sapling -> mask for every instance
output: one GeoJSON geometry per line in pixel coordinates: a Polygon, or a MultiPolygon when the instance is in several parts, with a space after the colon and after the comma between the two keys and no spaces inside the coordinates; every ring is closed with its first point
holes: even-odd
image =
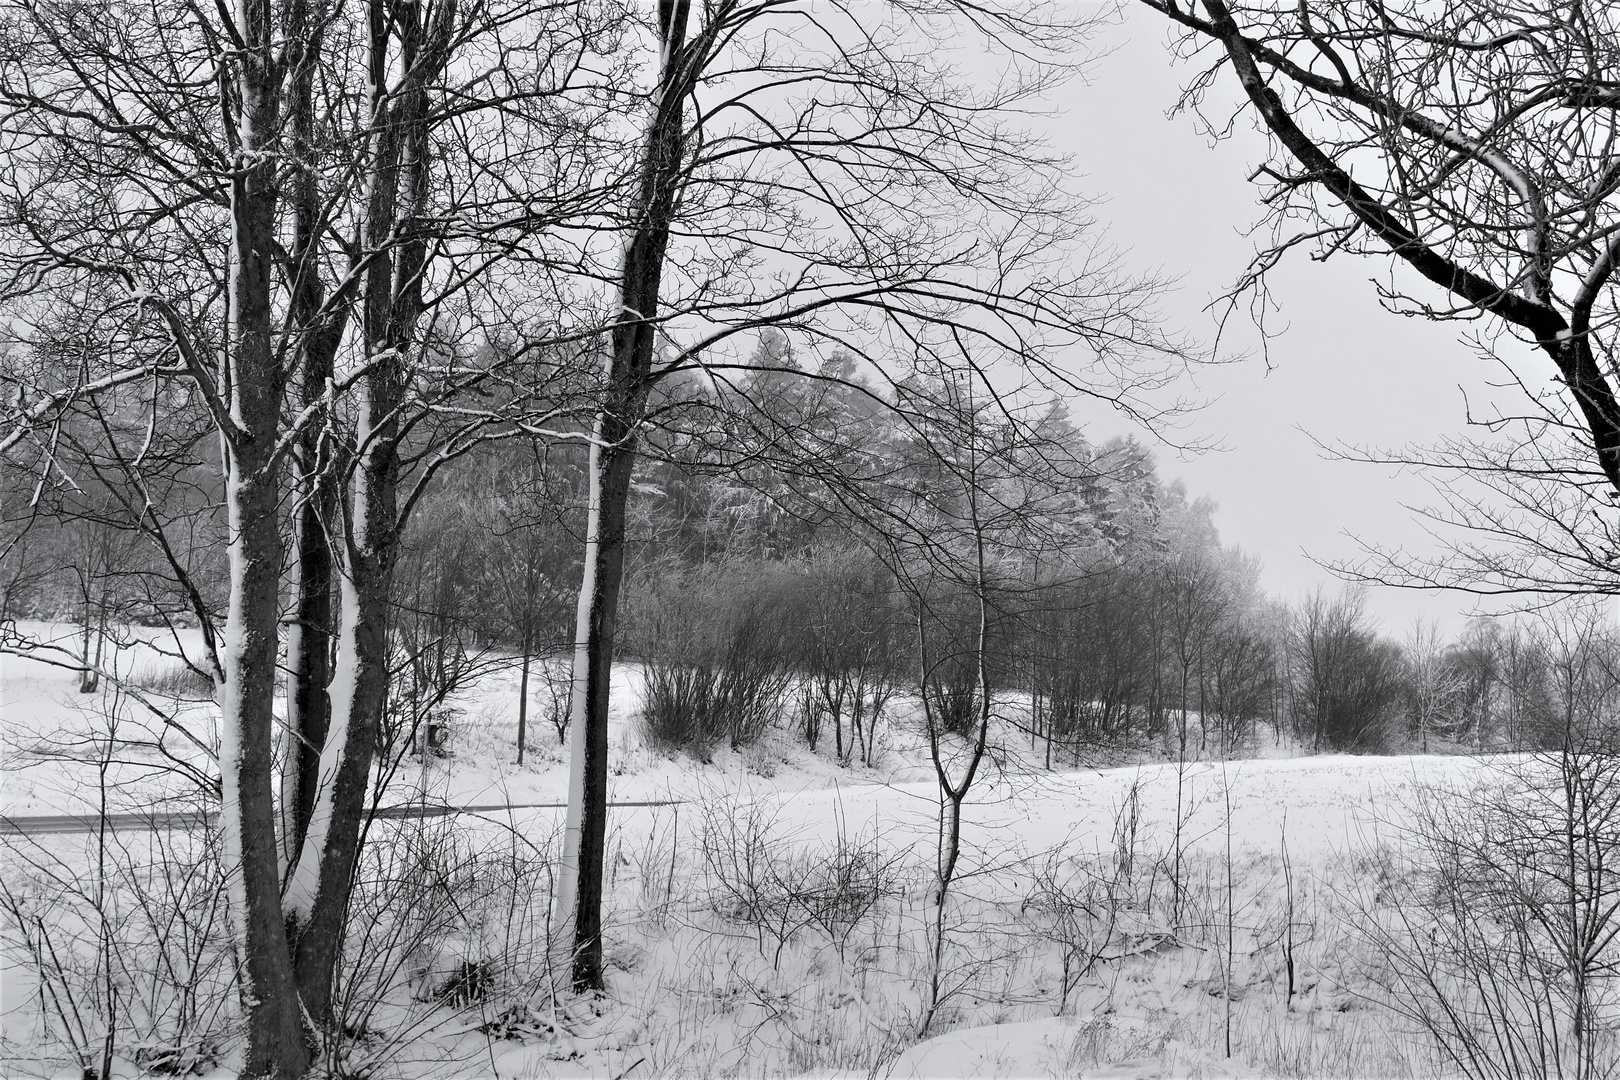
{"type": "Polygon", "coordinates": [[[1234,953],[1234,894],[1232,848],[1232,815],[1231,788],[1227,772],[1226,760],[1222,760],[1222,779],[1224,810],[1224,859],[1226,904],[1225,917],[1225,950],[1223,970],[1223,994],[1224,1016],[1225,1055],[1229,1059],[1232,1055],[1232,972],[1234,953]]]}
{"type": "Polygon", "coordinates": [[[978,623],[973,658],[977,697],[970,747],[959,777],[954,780],[942,750],[944,732],[929,692],[930,678],[938,662],[930,663],[925,617],[926,606],[921,589],[916,592],[919,677],[919,688],[940,802],[935,890],[933,895],[932,950],[928,995],[918,1034],[926,1035],[941,1003],[941,983],[948,899],[961,856],[962,808],[986,754],[992,701],[986,657],[989,622],[987,579],[986,527],[980,512],[979,459],[976,446],[977,420],[969,405],[964,486],[973,548],[972,585],[978,623]]]}
{"type": "Polygon", "coordinates": [[[1185,829],[1192,815],[1194,803],[1187,778],[1189,763],[1181,752],[1176,763],[1176,798],[1172,834],[1172,860],[1170,880],[1172,897],[1172,906],[1170,923],[1172,931],[1179,934],[1180,930],[1185,887],[1183,868],[1185,845],[1185,829]]]}
{"type": "Polygon", "coordinates": [[[1289,852],[1286,835],[1287,816],[1285,810],[1282,823],[1281,860],[1285,890],[1285,923],[1282,943],[1284,954],[1286,983],[1285,1010],[1291,1010],[1291,1004],[1295,991],[1295,975],[1296,971],[1294,930],[1295,926],[1295,898],[1289,852]]]}

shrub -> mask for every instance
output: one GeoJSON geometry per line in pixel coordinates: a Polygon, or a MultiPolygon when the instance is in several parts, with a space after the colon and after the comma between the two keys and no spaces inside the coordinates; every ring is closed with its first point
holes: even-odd
{"type": "Polygon", "coordinates": [[[875,556],[856,547],[833,547],[819,550],[795,564],[797,591],[793,599],[794,624],[787,638],[792,652],[791,666],[800,674],[798,719],[800,734],[813,752],[829,725],[837,759],[846,763],[858,754],[863,764],[874,765],[878,750],[877,730],[894,689],[910,659],[911,636],[908,619],[892,575],[875,556]]]}
{"type": "Polygon", "coordinates": [[[646,667],[642,720],[649,743],[658,748],[691,752],[707,763],[717,745],[739,750],[756,742],[782,715],[791,681],[784,648],[785,623],[780,604],[773,603],[774,586],[781,583],[782,568],[756,564],[752,577],[731,563],[668,573],[643,581],[633,617],[646,667]]]}
{"type": "Polygon", "coordinates": [[[715,747],[723,743],[735,750],[754,744],[779,716],[787,687],[786,673],[761,665],[735,662],[697,665],[653,663],[648,665],[644,706],[645,729],[651,743],[659,748],[686,750],[708,763],[715,747]]]}
{"type": "Polygon", "coordinates": [[[154,827],[150,832],[99,836],[86,841],[89,868],[71,856],[60,859],[24,839],[4,843],[8,873],[0,878],[0,911],[6,952],[21,959],[37,983],[45,1042],[54,1050],[65,1050],[85,1077],[106,1077],[116,1056],[135,1062],[144,1073],[183,1075],[205,1072],[218,1064],[236,1034],[239,1021],[235,961],[226,930],[226,880],[218,859],[219,834],[154,827]]]}
{"type": "Polygon", "coordinates": [[[442,1022],[446,1013],[475,1013],[501,1028],[504,1037],[538,1033],[542,1025],[534,1004],[549,997],[553,974],[549,943],[555,837],[536,837],[509,830],[494,844],[483,825],[475,832],[453,817],[377,822],[374,835],[361,852],[334,994],[334,1025],[324,1044],[330,1075],[378,1074],[389,1059],[409,1052],[413,1040],[442,1022]]]}
{"type": "Polygon", "coordinates": [[[830,846],[805,850],[780,825],[775,804],[763,801],[742,802],[724,797],[703,800],[703,818],[699,840],[704,868],[710,884],[709,903],[723,918],[752,926],[762,955],[772,946],[777,966],[786,945],[806,929],[819,929],[843,958],[854,929],[876,915],[884,899],[896,895],[900,857],[882,847],[875,832],[850,834],[841,815],[830,846]]]}
{"type": "Polygon", "coordinates": [[[926,681],[923,690],[927,694],[931,715],[941,731],[967,738],[976,736],[980,715],[980,688],[976,664],[971,656],[956,656],[939,665],[926,681]]]}
{"type": "Polygon", "coordinates": [[[1415,808],[1411,866],[1384,853],[1377,894],[1361,899],[1362,921],[1376,947],[1378,965],[1372,974],[1393,1008],[1428,1034],[1444,1057],[1467,1077],[1488,1080],[1549,1077],[1591,1078],[1612,1075],[1620,1068],[1620,945],[1620,759],[1610,737],[1504,766],[1506,779],[1467,790],[1427,790],[1415,808]]]}
{"type": "Polygon", "coordinates": [[[184,700],[204,701],[213,699],[216,689],[211,677],[191,664],[181,661],[136,672],[130,680],[138,688],[166,697],[184,700]]]}

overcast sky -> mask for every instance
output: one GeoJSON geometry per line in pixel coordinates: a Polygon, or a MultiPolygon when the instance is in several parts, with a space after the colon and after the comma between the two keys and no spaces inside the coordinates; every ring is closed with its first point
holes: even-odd
{"type": "MultiPolygon", "coordinates": [[[[1465,431],[1464,387],[1476,406],[1500,371],[1460,342],[1460,327],[1395,316],[1380,308],[1370,278],[1389,272],[1387,262],[1348,256],[1317,264],[1299,252],[1272,277],[1278,309],[1270,321],[1284,332],[1270,343],[1271,372],[1257,355],[1240,363],[1199,372],[1199,391],[1215,401],[1189,421],[1188,433],[1218,440],[1225,450],[1189,458],[1159,448],[1160,475],[1185,480],[1190,493],[1215,498],[1222,539],[1262,558],[1267,590],[1293,600],[1321,583],[1340,587],[1313,559],[1349,559],[1359,550],[1346,532],[1386,545],[1438,550],[1405,504],[1432,505],[1435,496],[1422,476],[1385,467],[1325,459],[1313,441],[1402,446],[1465,431]]],[[[1101,38],[1114,49],[1093,66],[1088,85],[1066,87],[1051,126],[1053,141],[1072,156],[1081,189],[1103,199],[1095,212],[1135,269],[1159,269],[1181,281],[1163,305],[1173,324],[1211,341],[1215,325],[1204,305],[1237,278],[1257,244],[1242,232],[1260,218],[1257,190],[1245,180],[1260,158],[1263,139],[1247,125],[1213,148],[1191,116],[1166,117],[1193,68],[1170,59],[1163,28],[1147,11],[1134,11],[1101,38]]],[[[1375,589],[1367,605],[1391,635],[1402,636],[1416,617],[1437,618],[1455,632],[1475,601],[1464,595],[1375,589]]],[[[1244,319],[1231,342],[1252,348],[1258,337],[1244,319]]],[[[1235,80],[1223,72],[1222,100],[1236,100],[1235,80]]],[[[1547,374],[1526,351],[1524,371],[1547,374]]]]}

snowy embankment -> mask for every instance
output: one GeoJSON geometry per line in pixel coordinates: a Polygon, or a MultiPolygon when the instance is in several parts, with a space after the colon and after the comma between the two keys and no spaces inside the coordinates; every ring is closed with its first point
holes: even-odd
{"type": "MultiPolygon", "coordinates": [[[[1013,732],[968,802],[965,860],[936,966],[929,931],[939,809],[923,743],[901,713],[878,769],[843,768],[776,731],[764,744],[707,765],[646,750],[635,725],[638,673],[625,665],[615,685],[613,800],[672,803],[615,810],[609,840],[608,997],[592,1004],[556,992],[543,937],[562,810],[542,807],[423,823],[378,823],[366,872],[381,884],[362,900],[355,954],[387,959],[355,966],[351,986],[372,989],[348,1063],[407,1076],[721,1075],[1094,1076],[1422,1075],[1430,1066],[1420,1044],[1371,1001],[1355,922],[1387,867],[1376,855],[1403,842],[1404,816],[1423,784],[1468,784],[1491,768],[1468,759],[1328,757],[1172,764],[1045,773],[1013,732]],[[926,1035],[920,1029],[925,989],[937,966],[946,996],[926,1035]]],[[[194,796],[174,763],[201,764],[200,754],[114,688],[81,696],[73,671],[6,657],[0,703],[6,717],[6,815],[93,810],[107,792],[118,810],[194,796]],[[109,721],[142,737],[107,761],[105,786],[92,751],[109,721]]],[[[516,673],[501,670],[458,698],[447,756],[407,757],[383,802],[550,803],[563,800],[567,773],[553,733],[535,722],[527,764],[514,765],[516,673]]],[[[37,987],[9,929],[4,1048],[8,1074],[70,1072],[57,1020],[39,1016],[37,987]]],[[[95,853],[82,837],[10,849],[6,874],[24,892],[45,857],[87,870],[95,853]]],[[[194,1035],[188,1059],[198,1071],[229,1071],[233,1052],[194,1035]]],[[[113,657],[122,672],[174,663],[141,643],[113,657]]],[[[208,706],[170,698],[173,715],[207,737],[208,706]]]]}

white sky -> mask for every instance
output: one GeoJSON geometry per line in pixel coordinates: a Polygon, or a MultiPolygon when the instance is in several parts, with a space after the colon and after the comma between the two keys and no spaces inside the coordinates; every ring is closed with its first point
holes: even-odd
{"type": "MultiPolygon", "coordinates": [[[[1351,559],[1358,550],[1347,531],[1386,546],[1439,550],[1404,504],[1431,505],[1433,494],[1422,476],[1385,467],[1325,459],[1312,440],[1395,447],[1465,430],[1463,387],[1477,406],[1500,371],[1460,342],[1461,327],[1398,317],[1379,308],[1370,278],[1388,271],[1387,263],[1344,255],[1322,265],[1297,252],[1273,275],[1271,285],[1279,308],[1269,322],[1285,331],[1270,343],[1271,373],[1259,357],[1198,374],[1199,392],[1215,402],[1190,420],[1188,433],[1214,439],[1226,450],[1183,460],[1167,447],[1158,450],[1161,476],[1184,479],[1191,495],[1208,494],[1218,502],[1221,537],[1262,558],[1267,590],[1292,600],[1323,582],[1336,591],[1338,582],[1312,560],[1351,559]]],[[[1245,121],[1233,138],[1212,148],[1191,115],[1165,116],[1195,69],[1173,61],[1152,12],[1132,10],[1100,39],[1116,46],[1092,68],[1089,84],[1066,87],[1050,125],[1053,142],[1073,157],[1080,189],[1103,199],[1094,212],[1134,269],[1158,269],[1181,282],[1163,306],[1173,325],[1211,341],[1215,322],[1203,306],[1238,277],[1257,243],[1241,233],[1260,218],[1257,190],[1245,180],[1261,157],[1262,139],[1245,121]]],[[[1466,595],[1377,589],[1368,594],[1368,609],[1391,635],[1403,636],[1417,617],[1438,619],[1453,633],[1476,602],[1466,595]]],[[[1242,348],[1258,340],[1245,316],[1237,318],[1231,340],[1242,348]]],[[[1235,101],[1236,82],[1225,72],[1215,94],[1235,101]]],[[[1543,379],[1547,372],[1528,354],[1524,371],[1543,379]]],[[[1116,433],[1095,422],[1089,429],[1098,437],[1116,433]]]]}

